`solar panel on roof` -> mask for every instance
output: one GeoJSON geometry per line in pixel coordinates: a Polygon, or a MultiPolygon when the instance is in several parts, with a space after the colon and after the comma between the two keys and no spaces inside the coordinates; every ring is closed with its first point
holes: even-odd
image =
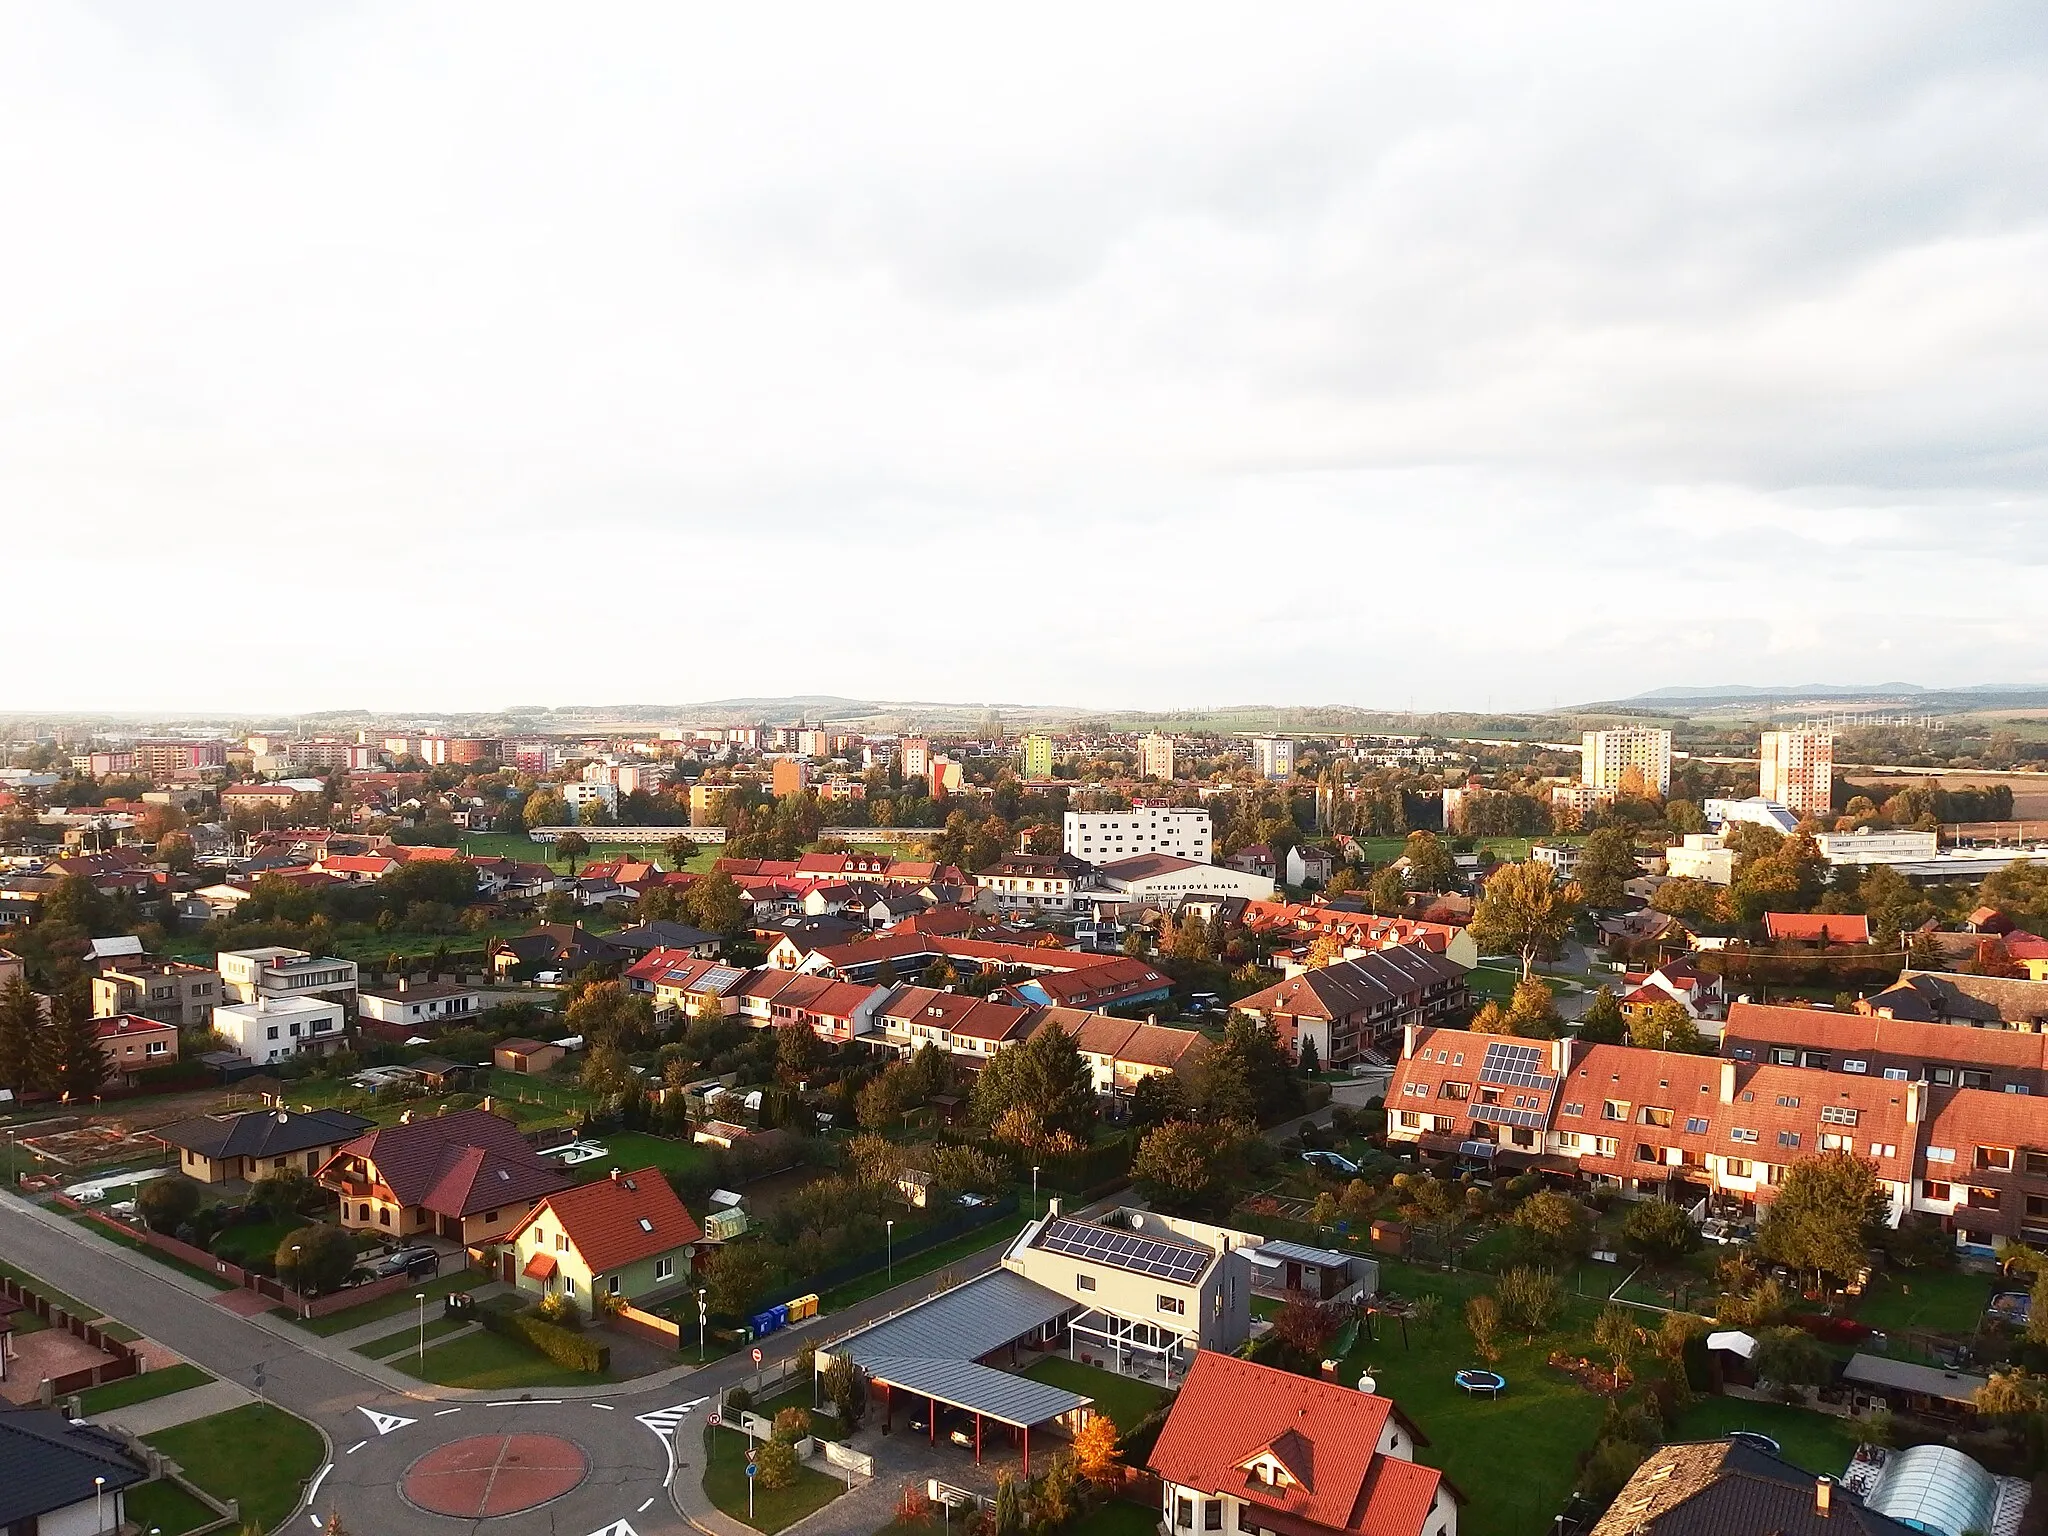
{"type": "Polygon", "coordinates": [[[1474,1120],[1532,1129],[1541,1128],[1545,1122],[1540,1111],[1497,1105],[1480,1104],[1472,1106],[1471,1113],[1474,1120]]]}
{"type": "Polygon", "coordinates": [[[1119,1229],[1106,1228],[1085,1222],[1063,1219],[1048,1224],[1037,1245],[1044,1249],[1179,1283],[1189,1283],[1201,1273],[1212,1257],[1208,1250],[1119,1229]]]}
{"type": "Polygon", "coordinates": [[[1487,1046],[1481,1063],[1479,1078],[1482,1082],[1515,1087],[1550,1089],[1555,1086],[1556,1076],[1543,1070],[1545,1052],[1539,1047],[1494,1043],[1487,1046]]]}

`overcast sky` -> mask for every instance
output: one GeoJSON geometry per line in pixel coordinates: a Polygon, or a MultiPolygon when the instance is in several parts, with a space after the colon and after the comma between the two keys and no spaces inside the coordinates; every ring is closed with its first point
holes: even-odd
{"type": "Polygon", "coordinates": [[[786,693],[1163,708],[1250,701],[1430,707],[1549,706],[1680,683],[2047,681],[2048,13],[2038,6],[1880,5],[1401,7],[544,6],[23,2],[0,9],[0,595],[6,708],[465,709],[786,693]]]}

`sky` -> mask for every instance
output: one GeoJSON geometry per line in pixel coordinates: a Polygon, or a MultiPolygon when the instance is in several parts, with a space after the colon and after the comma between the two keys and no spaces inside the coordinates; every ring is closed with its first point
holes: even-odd
{"type": "Polygon", "coordinates": [[[0,709],[450,710],[788,694],[1166,709],[1253,702],[1431,709],[1549,707],[1681,684],[2048,682],[2048,10],[2019,5],[1385,6],[528,6],[99,2],[0,6],[0,625],[0,709]]]}

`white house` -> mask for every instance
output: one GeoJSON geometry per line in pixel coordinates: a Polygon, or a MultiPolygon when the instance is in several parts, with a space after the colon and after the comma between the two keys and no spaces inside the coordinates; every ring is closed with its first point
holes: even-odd
{"type": "Polygon", "coordinates": [[[1691,878],[1725,886],[1732,884],[1735,853],[1719,834],[1687,834],[1680,845],[1668,847],[1665,854],[1666,872],[1674,878],[1691,878]]]}
{"type": "Polygon", "coordinates": [[[259,997],[255,1002],[218,1006],[213,1013],[213,1028],[231,1041],[239,1053],[260,1065],[276,1062],[298,1054],[330,1054],[344,1047],[346,1039],[346,1015],[341,1003],[312,997],[278,998],[259,997]]]}
{"type": "Polygon", "coordinates": [[[481,994],[476,988],[453,982],[414,983],[402,976],[392,987],[360,990],[359,1007],[362,1017],[384,1023],[416,1028],[424,1024],[445,1025],[472,1018],[482,1007],[481,994]]]}
{"type": "Polygon", "coordinates": [[[216,966],[222,977],[224,993],[236,1002],[247,1003],[262,999],[277,1000],[310,996],[337,1001],[355,996],[359,973],[356,962],[336,957],[316,957],[307,951],[281,946],[265,946],[246,950],[217,952],[216,966]]]}

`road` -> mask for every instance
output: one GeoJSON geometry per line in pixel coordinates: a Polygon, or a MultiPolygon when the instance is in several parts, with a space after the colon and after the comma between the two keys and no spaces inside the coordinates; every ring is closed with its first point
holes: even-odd
{"type": "MultiPolygon", "coordinates": [[[[482,1530],[482,1522],[430,1513],[407,1501],[399,1488],[408,1468],[429,1452],[459,1440],[540,1434],[568,1439],[587,1457],[588,1475],[577,1488],[533,1509],[489,1520],[492,1536],[676,1536],[695,1530],[715,1536],[753,1536],[705,1502],[694,1466],[703,1415],[724,1389],[748,1383],[756,1369],[746,1352],[701,1368],[684,1366],[617,1385],[489,1392],[429,1387],[266,1314],[246,1318],[219,1305],[220,1293],[9,1193],[0,1193],[0,1249],[11,1263],[123,1321],[224,1379],[239,1382],[321,1429],[330,1450],[314,1493],[284,1528],[315,1532],[337,1512],[349,1533],[400,1536],[482,1530]],[[671,1453],[679,1438],[683,1446],[681,1476],[671,1476],[671,1453]]],[[[920,1301],[941,1286],[939,1276],[915,1278],[843,1311],[763,1340],[763,1366],[771,1367],[793,1356],[811,1339],[822,1340],[920,1301]]],[[[964,1280],[998,1264],[1007,1239],[946,1267],[948,1281],[964,1280]]]]}

